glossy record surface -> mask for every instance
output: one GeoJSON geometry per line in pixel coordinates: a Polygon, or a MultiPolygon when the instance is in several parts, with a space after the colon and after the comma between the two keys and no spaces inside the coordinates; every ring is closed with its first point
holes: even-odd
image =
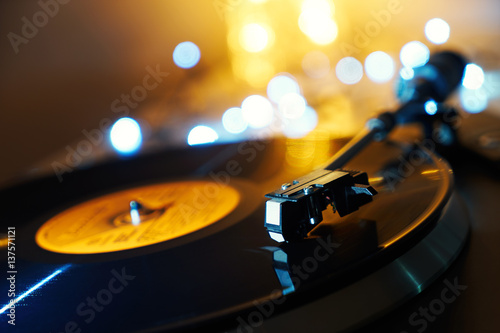
{"type": "Polygon", "coordinates": [[[75,172],[60,184],[55,177],[23,184],[3,191],[2,228],[16,225],[18,278],[17,290],[25,291],[46,279],[31,295],[19,301],[16,314],[20,329],[36,322],[40,331],[63,331],[69,327],[96,332],[121,331],[125,332],[188,329],[208,325],[220,325],[220,329],[235,328],[242,323],[236,317],[243,318],[254,309],[256,300],[286,300],[275,312],[286,310],[343,288],[392,261],[417,243],[434,228],[451,193],[451,175],[447,164],[428,152],[411,146],[389,142],[372,144],[349,164],[348,168],[366,171],[379,194],[370,203],[354,213],[341,219],[329,212],[324,213],[324,222],[311,232],[315,238],[296,244],[284,244],[280,246],[269,238],[263,225],[265,213],[264,194],[290,178],[290,173],[285,172],[284,142],[278,141],[194,148],[132,160],[112,162],[103,166],[75,172]],[[55,253],[41,249],[34,241],[34,236],[39,227],[53,216],[81,202],[123,189],[151,183],[186,180],[209,179],[215,183],[227,181],[241,196],[239,206],[219,222],[186,236],[141,248],[102,254],[74,255],[55,253]],[[322,258],[308,268],[309,272],[298,272],[293,269],[318,253],[318,244],[331,244],[321,251],[322,258]],[[237,161],[239,174],[226,178],[228,161],[237,161]],[[286,283],[286,274],[295,282],[295,286],[286,283]]]}

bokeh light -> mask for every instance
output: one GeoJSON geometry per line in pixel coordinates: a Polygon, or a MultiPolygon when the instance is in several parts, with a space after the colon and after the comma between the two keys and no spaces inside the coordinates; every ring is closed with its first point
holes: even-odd
{"type": "Polygon", "coordinates": [[[315,110],[308,105],[302,115],[298,118],[294,119],[286,119],[284,123],[283,130],[284,135],[290,138],[299,138],[303,137],[316,128],[318,121],[318,116],[315,110]]]}
{"type": "Polygon", "coordinates": [[[462,84],[465,88],[473,90],[481,88],[484,82],[485,78],[484,72],[482,68],[479,66],[475,64],[468,64],[465,68],[462,84]]]}
{"type": "Polygon", "coordinates": [[[273,107],[270,101],[264,97],[259,95],[251,95],[244,99],[241,106],[242,114],[244,119],[250,127],[255,128],[262,128],[268,126],[272,122],[273,118],[273,107]]]}
{"type": "Polygon", "coordinates": [[[333,2],[332,1],[324,0],[304,0],[301,6],[301,10],[304,11],[316,11],[329,16],[333,14],[335,10],[335,7],[333,2]]]}
{"type": "Polygon", "coordinates": [[[261,51],[265,49],[269,42],[269,35],[267,29],[263,25],[256,23],[250,23],[245,25],[244,25],[240,32],[239,37],[240,44],[245,50],[249,52],[256,53],[261,51]]]}
{"type": "Polygon", "coordinates": [[[403,67],[400,71],[399,73],[401,78],[408,81],[413,79],[415,74],[413,69],[408,67],[403,67]]]}
{"type": "Polygon", "coordinates": [[[470,113],[477,113],[481,112],[487,108],[488,104],[488,95],[484,89],[470,89],[462,87],[459,94],[460,98],[460,102],[464,110],[470,113]]]}
{"type": "Polygon", "coordinates": [[[377,51],[372,53],[366,58],[365,63],[365,67],[366,75],[373,81],[377,83],[383,83],[389,81],[394,76],[395,66],[393,59],[386,53],[381,51],[377,51]]]}
{"type": "Polygon", "coordinates": [[[424,107],[425,112],[430,115],[435,115],[438,109],[438,107],[437,103],[433,100],[432,99],[425,102],[424,107]]]}
{"type": "Polygon", "coordinates": [[[426,23],[425,28],[425,35],[429,41],[435,44],[442,44],[449,40],[450,32],[450,27],[447,22],[440,18],[433,18],[426,23]]]}
{"type": "Polygon", "coordinates": [[[181,68],[185,69],[194,67],[198,63],[200,59],[201,55],[200,51],[197,45],[189,41],[178,44],[175,48],[173,54],[173,60],[176,65],[181,68]]]}
{"type": "Polygon", "coordinates": [[[338,32],[338,28],[336,24],[332,19],[328,17],[322,16],[317,17],[315,13],[307,12],[303,12],[299,18],[299,26],[302,31],[315,43],[321,45],[325,45],[330,43],[334,41],[337,36],[338,32]]]}
{"type": "Polygon", "coordinates": [[[301,13],[299,17],[299,27],[303,33],[309,37],[314,43],[322,45],[328,44],[334,41],[338,33],[338,26],[332,18],[332,8],[329,2],[325,0],[305,0],[302,5],[301,13]]]}
{"type": "Polygon", "coordinates": [[[419,67],[424,65],[428,62],[430,55],[430,51],[426,45],[418,41],[413,41],[404,45],[401,50],[400,55],[400,59],[403,66],[411,68],[419,67]]]}
{"type": "Polygon", "coordinates": [[[314,78],[320,78],[325,76],[329,73],[330,69],[330,61],[327,55],[320,51],[315,50],[310,52],[305,55],[302,61],[302,67],[304,71],[309,77],[314,78]]]}
{"type": "Polygon", "coordinates": [[[111,128],[110,135],[110,140],[112,145],[114,149],[120,153],[125,154],[130,154],[136,151],[140,146],[142,142],[142,135],[140,126],[137,121],[133,119],[128,117],[118,119],[111,128]]]}
{"type": "Polygon", "coordinates": [[[270,100],[277,104],[278,104],[283,96],[289,93],[295,93],[300,94],[300,89],[299,85],[296,81],[291,75],[287,74],[282,74],[274,77],[270,80],[267,86],[267,94],[270,100]]]}
{"type": "Polygon", "coordinates": [[[202,125],[198,125],[191,130],[188,135],[187,142],[190,146],[202,144],[213,143],[218,139],[218,135],[215,130],[207,126],[202,125]]]}
{"type": "Polygon", "coordinates": [[[246,65],[244,69],[244,77],[247,82],[253,87],[260,89],[265,87],[270,78],[275,74],[275,70],[272,64],[266,59],[247,59],[246,65]]]}
{"type": "Polygon", "coordinates": [[[349,85],[357,83],[360,81],[363,75],[363,65],[356,59],[352,57],[345,57],[338,62],[336,66],[336,74],[338,79],[345,84],[349,84],[349,85]]]}
{"type": "Polygon", "coordinates": [[[300,95],[296,93],[292,92],[285,95],[280,99],[279,105],[278,109],[282,116],[289,119],[296,119],[302,116],[306,109],[306,102],[304,98],[300,95]]]}
{"type": "Polygon", "coordinates": [[[248,126],[248,122],[244,119],[243,114],[241,108],[233,107],[225,111],[222,118],[223,127],[230,133],[237,134],[241,133],[246,130],[248,126]]]}

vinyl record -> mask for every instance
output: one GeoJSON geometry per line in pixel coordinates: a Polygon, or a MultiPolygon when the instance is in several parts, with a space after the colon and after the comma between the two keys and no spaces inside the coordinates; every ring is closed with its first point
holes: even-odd
{"type": "MultiPolygon", "coordinates": [[[[371,183],[379,193],[372,202],[342,219],[330,211],[324,213],[324,221],[311,231],[309,238],[297,243],[277,243],[270,239],[264,227],[265,193],[314,165],[294,169],[286,155],[292,149],[282,140],[183,149],[136,159],[116,161],[71,173],[61,182],[54,176],[17,185],[2,191],[1,230],[16,227],[16,328],[26,329],[35,323],[40,332],[111,332],[146,332],[209,329],[245,332],[272,330],[289,325],[299,328],[318,315],[326,316],[332,331],[354,329],[401,304],[423,289],[445,270],[458,254],[467,235],[467,222],[452,188],[452,173],[447,163],[424,147],[393,142],[373,143],[346,167],[367,172],[371,183]],[[307,311],[307,321],[299,312],[307,311]]],[[[9,313],[9,301],[2,296],[2,312],[9,313]]],[[[319,149],[312,154],[325,154],[319,149]]]]}

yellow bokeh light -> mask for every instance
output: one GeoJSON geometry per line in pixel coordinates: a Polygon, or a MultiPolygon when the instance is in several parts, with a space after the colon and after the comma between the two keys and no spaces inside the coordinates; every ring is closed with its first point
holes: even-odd
{"type": "Polygon", "coordinates": [[[263,25],[256,23],[250,23],[245,25],[244,25],[240,32],[239,37],[239,41],[242,48],[249,52],[256,53],[261,51],[265,49],[269,44],[270,38],[268,31],[263,25]]]}
{"type": "Polygon", "coordinates": [[[315,10],[324,14],[325,15],[329,16],[333,14],[335,9],[334,4],[332,1],[322,0],[304,0],[302,4],[301,9],[302,11],[315,10]]]}
{"type": "Polygon", "coordinates": [[[247,61],[244,70],[244,79],[252,86],[256,88],[264,88],[267,84],[267,83],[274,74],[274,66],[268,61],[264,59],[251,59],[247,61]]]}
{"type": "Polygon", "coordinates": [[[266,87],[269,81],[275,74],[275,67],[266,57],[262,57],[252,54],[248,54],[244,55],[240,55],[232,59],[232,67],[233,73],[237,78],[242,80],[249,84],[252,87],[258,89],[262,89],[266,87]]]}
{"type": "Polygon", "coordinates": [[[318,7],[308,7],[302,11],[299,17],[299,26],[302,32],[310,38],[315,44],[325,45],[333,42],[336,38],[338,33],[338,29],[337,25],[331,17],[330,12],[326,12],[318,7]]]}

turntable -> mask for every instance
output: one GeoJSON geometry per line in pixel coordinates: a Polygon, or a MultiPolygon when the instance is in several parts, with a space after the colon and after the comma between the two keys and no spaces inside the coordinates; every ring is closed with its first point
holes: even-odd
{"type": "MultiPolygon", "coordinates": [[[[232,86],[225,62],[210,70],[203,52],[210,49],[190,42],[179,43],[171,55],[178,69],[149,64],[141,73],[142,81],[111,102],[111,115],[99,120],[99,127],[83,130],[81,140],[46,158],[25,178],[4,183],[0,191],[0,249],[6,253],[0,303],[0,324],[4,332],[306,332],[494,332],[498,270],[498,238],[497,213],[500,122],[492,110],[482,112],[480,86],[472,90],[478,72],[463,49],[438,47],[422,63],[409,66],[401,51],[402,70],[393,81],[367,65],[370,56],[381,67],[389,53],[371,52],[360,72],[381,87],[375,94],[391,99],[394,86],[397,98],[385,104],[382,112],[373,109],[372,92],[365,89],[352,105],[335,93],[348,87],[366,87],[368,83],[356,78],[363,39],[378,42],[372,31],[396,21],[407,5],[392,1],[372,10],[363,30],[353,28],[354,36],[341,36],[342,27],[354,24],[339,14],[351,5],[326,1],[303,1],[298,24],[302,38],[326,48],[336,44],[345,54],[335,67],[322,74],[322,50],[301,59],[302,76],[266,72],[266,61],[273,68],[280,68],[276,48],[284,43],[279,30],[270,35],[270,26],[246,24],[238,36],[234,31],[242,17],[261,18],[276,12],[271,3],[216,1],[211,5],[213,16],[227,25],[227,50],[232,74],[241,80],[232,86]],[[183,124],[201,118],[200,111],[224,96],[224,103],[241,102],[241,107],[228,108],[218,125],[183,124]],[[196,95],[197,85],[209,86],[214,82],[221,83],[216,90],[205,89],[196,95]],[[315,35],[311,12],[325,31],[315,35]],[[365,108],[363,117],[353,117],[352,106],[365,108]],[[267,34],[266,45],[245,38],[249,34],[262,43],[259,33],[267,34]],[[285,92],[268,88],[281,79],[285,92]],[[164,111],[176,107],[190,111],[188,117],[177,111],[164,111]],[[179,144],[182,132],[189,145],[179,144]],[[241,86],[253,92],[245,98],[241,86]]],[[[40,10],[56,22],[55,7],[61,14],[73,4],[41,1],[40,10]]],[[[43,33],[44,26],[37,26],[43,15],[36,13],[22,21],[43,33]]],[[[34,37],[16,46],[20,55],[38,40],[34,37]]],[[[102,5],[102,18],[111,17],[112,5],[102,5]]],[[[307,49],[295,33],[298,54],[307,49]]],[[[410,55],[417,55],[421,43],[412,43],[410,55]]],[[[99,6],[79,4],[81,13],[99,6]]],[[[491,83],[494,74],[483,76],[483,81],[491,83]]],[[[495,103],[490,87],[490,106],[495,103]]],[[[442,44],[428,36],[430,43],[442,44]]]]}

